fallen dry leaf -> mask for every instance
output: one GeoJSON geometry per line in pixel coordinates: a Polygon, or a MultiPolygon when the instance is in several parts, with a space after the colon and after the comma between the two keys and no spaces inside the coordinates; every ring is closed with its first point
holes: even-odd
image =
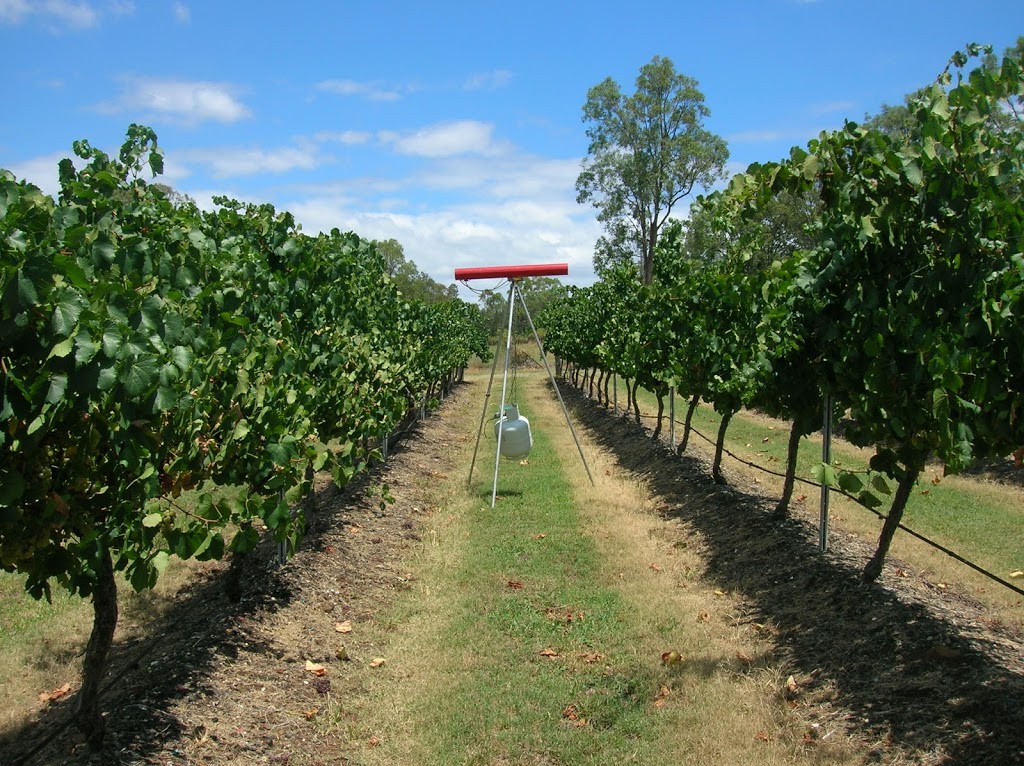
{"type": "Polygon", "coordinates": [[[348,633],[352,632],[352,626],[351,621],[346,621],[335,623],[335,630],[340,633],[348,633]]]}
{"type": "Polygon", "coordinates": [[[787,679],[786,684],[786,689],[789,694],[794,694],[798,692],[799,687],[793,675],[789,675],[787,679]]]}
{"type": "Polygon", "coordinates": [[[559,653],[551,648],[546,648],[538,653],[542,656],[551,658],[560,656],[559,653]]]}
{"type": "Polygon", "coordinates": [[[737,659],[746,664],[752,664],[754,661],[752,657],[743,650],[738,650],[736,654],[737,659]]]}
{"type": "Polygon", "coordinates": [[[703,611],[698,613],[697,617],[697,621],[702,623],[706,623],[710,621],[710,615],[707,611],[703,611]]]}
{"type": "Polygon", "coordinates": [[[1012,579],[1018,579],[1024,576],[1024,570],[1017,570],[1010,573],[1009,576],[1012,579]]]}
{"type": "Polygon", "coordinates": [[[767,732],[760,731],[756,733],[754,738],[759,741],[768,742],[770,741],[770,737],[767,732]]]}
{"type": "Polygon", "coordinates": [[[372,668],[376,668],[381,666],[386,663],[386,659],[383,657],[376,657],[368,664],[372,668]]]}
{"type": "Polygon", "coordinates": [[[326,675],[327,671],[324,665],[307,660],[305,664],[305,670],[310,673],[318,677],[326,675]]]}
{"type": "Polygon", "coordinates": [[[369,747],[375,747],[379,745],[380,741],[378,737],[374,735],[369,738],[368,743],[369,747]]]}
{"type": "Polygon", "coordinates": [[[589,664],[594,664],[601,661],[605,658],[605,654],[595,651],[594,652],[590,652],[579,654],[578,657],[589,664]]]}
{"type": "Polygon", "coordinates": [[[524,459],[520,461],[519,460],[519,465],[524,466],[528,465],[529,463],[528,459],[524,459]]]}
{"type": "Polygon", "coordinates": [[[657,573],[659,573],[662,571],[662,567],[659,564],[655,563],[651,563],[649,567],[652,570],[657,573]]]}
{"type": "Polygon", "coordinates": [[[523,589],[523,584],[521,581],[509,580],[506,584],[508,588],[515,589],[523,589]]]}
{"type": "Polygon", "coordinates": [[[312,708],[302,712],[302,714],[306,720],[311,720],[319,712],[319,708],[312,708]]]}
{"type": "Polygon", "coordinates": [[[57,702],[69,694],[71,689],[71,683],[65,683],[64,685],[55,688],[48,692],[43,692],[38,695],[39,700],[42,702],[57,702]]]}
{"type": "Polygon", "coordinates": [[[538,533],[533,535],[532,534],[532,539],[537,540],[546,538],[546,534],[544,533],[538,533]]]}
{"type": "Polygon", "coordinates": [[[666,686],[662,686],[655,698],[654,704],[657,709],[660,709],[664,707],[667,699],[671,693],[670,689],[666,686]]]}
{"type": "Polygon", "coordinates": [[[582,727],[588,725],[588,721],[580,715],[578,710],[574,704],[570,704],[563,709],[561,717],[571,723],[572,725],[582,727]]]}

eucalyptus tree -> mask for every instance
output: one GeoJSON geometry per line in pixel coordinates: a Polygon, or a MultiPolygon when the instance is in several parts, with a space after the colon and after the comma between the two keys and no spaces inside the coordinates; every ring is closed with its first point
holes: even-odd
{"type": "Polygon", "coordinates": [[[657,55],[638,74],[633,95],[626,95],[612,77],[589,89],[582,113],[590,143],[577,183],[578,203],[592,202],[608,233],[598,254],[605,258],[614,252],[637,254],[642,281],[648,285],[653,279],[653,261],[660,231],[678,203],[697,189],[709,187],[722,176],[729,153],[725,141],[705,127],[704,120],[710,113],[696,80],[677,72],[671,60],[657,55]]]}

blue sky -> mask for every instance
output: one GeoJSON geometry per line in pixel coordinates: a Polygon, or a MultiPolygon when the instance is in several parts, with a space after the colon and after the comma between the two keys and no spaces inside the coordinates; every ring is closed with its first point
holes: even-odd
{"type": "Polygon", "coordinates": [[[421,270],[448,284],[456,267],[568,261],[571,283],[590,283],[593,245],[600,233],[592,208],[576,204],[574,183],[588,146],[580,111],[588,89],[610,75],[630,92],[639,68],[657,54],[671,59],[679,71],[698,80],[712,114],[706,125],[729,142],[730,172],[784,157],[790,147],[903,98],[904,94],[931,81],[966,42],[991,43],[1000,53],[1024,33],[1024,4],[1018,0],[739,0],[655,2],[383,2],[270,2],[254,0],[0,0],[0,44],[5,65],[0,143],[0,166],[55,193],[57,163],[81,137],[108,151],[117,150],[131,121],[153,126],[168,157],[165,181],[206,206],[217,193],[290,210],[309,232],[337,227],[374,239],[397,238],[421,270]]]}

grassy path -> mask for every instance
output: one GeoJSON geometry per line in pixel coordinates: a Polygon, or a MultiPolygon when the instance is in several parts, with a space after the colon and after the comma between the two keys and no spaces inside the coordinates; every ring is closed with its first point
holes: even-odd
{"type": "MultiPolygon", "coordinates": [[[[598,486],[591,488],[563,419],[542,375],[520,375],[520,405],[534,425],[535,446],[526,462],[502,461],[497,508],[489,509],[493,439],[482,441],[483,467],[467,492],[464,476],[453,476],[437,488],[439,506],[445,507],[413,567],[420,588],[398,602],[384,620],[395,627],[390,660],[358,704],[356,739],[377,744],[365,752],[368,764],[707,764],[852,763],[842,746],[805,751],[796,720],[790,720],[780,699],[785,677],[771,662],[771,646],[738,617],[737,601],[700,583],[700,559],[687,549],[685,530],[653,516],[648,494],[588,442],[584,447],[598,486]]],[[[455,417],[474,435],[481,399],[469,396],[455,417]]],[[[463,444],[468,467],[472,439],[463,444]]]]}

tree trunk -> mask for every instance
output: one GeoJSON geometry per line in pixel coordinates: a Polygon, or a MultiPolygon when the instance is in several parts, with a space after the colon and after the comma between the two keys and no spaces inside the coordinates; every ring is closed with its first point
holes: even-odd
{"type": "Polygon", "coordinates": [[[104,542],[98,562],[97,582],[93,597],[94,623],[84,656],[82,685],[78,697],[75,719],[76,725],[85,734],[88,745],[94,751],[101,747],[105,731],[105,720],[99,708],[99,696],[107,668],[107,661],[118,619],[117,588],[109,549],[104,542]]]}
{"type": "Polygon", "coordinates": [[[624,377],[623,379],[626,392],[626,403],[623,411],[623,415],[626,415],[632,407],[632,388],[628,377],[624,377]]]}
{"type": "Polygon", "coordinates": [[[785,519],[788,515],[789,506],[795,482],[795,475],[797,463],[799,446],[802,434],[795,419],[791,427],[787,455],[786,473],[781,497],[772,517],[778,520],[785,519]]]}
{"type": "Polygon", "coordinates": [[[884,562],[893,538],[900,522],[910,495],[920,473],[921,467],[912,469],[908,468],[898,485],[891,507],[883,525],[876,551],[864,570],[862,575],[864,582],[874,582],[881,573],[884,562]]]}
{"type": "Polygon", "coordinates": [[[597,400],[599,405],[604,405],[605,403],[602,399],[602,386],[605,376],[605,372],[603,368],[598,368],[599,372],[597,382],[597,400]]]}
{"type": "Polygon", "coordinates": [[[305,480],[307,484],[304,506],[304,510],[306,515],[306,520],[307,526],[311,521],[312,514],[317,510],[316,505],[316,498],[314,488],[314,482],[315,474],[312,461],[308,461],[305,471],[305,480]]]}
{"type": "Polygon", "coordinates": [[[693,415],[699,403],[699,394],[694,394],[690,401],[685,418],[683,434],[680,442],[677,448],[677,454],[682,455],[686,449],[691,430],[691,424],[693,415]]]}
{"type": "Polygon", "coordinates": [[[652,436],[652,440],[657,442],[662,429],[664,408],[664,394],[662,388],[658,387],[655,391],[658,406],[657,413],[656,424],[652,436]]]}
{"type": "Polygon", "coordinates": [[[633,383],[632,392],[632,400],[635,416],[635,420],[638,425],[642,423],[640,409],[637,394],[637,390],[639,387],[639,380],[635,379],[633,383]]]}
{"type": "Polygon", "coordinates": [[[609,372],[604,379],[604,405],[606,409],[611,405],[612,401],[609,395],[609,383],[611,380],[614,373],[609,372]]]}
{"type": "Polygon", "coordinates": [[[712,476],[716,484],[723,485],[727,483],[721,471],[721,465],[724,448],[724,442],[727,429],[733,413],[730,412],[723,416],[719,429],[715,455],[712,471],[712,476]]]}

